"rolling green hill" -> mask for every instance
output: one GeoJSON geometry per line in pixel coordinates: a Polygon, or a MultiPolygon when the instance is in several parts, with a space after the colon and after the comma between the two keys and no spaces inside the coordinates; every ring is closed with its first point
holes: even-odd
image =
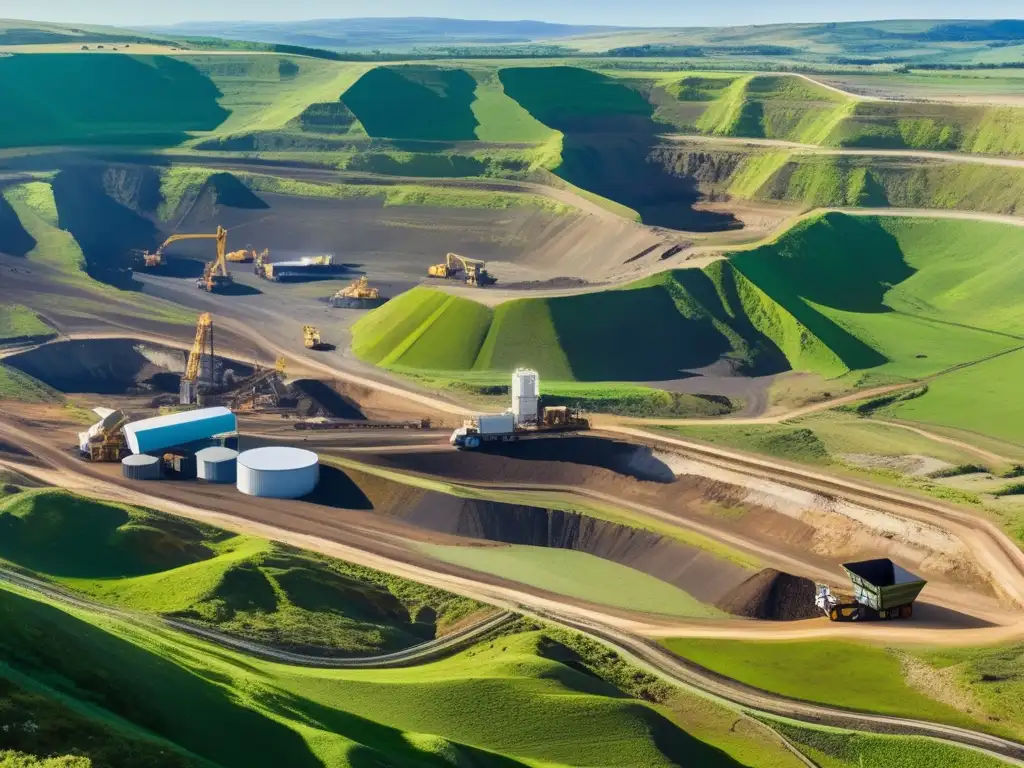
{"type": "Polygon", "coordinates": [[[803,221],[770,245],[743,252],[701,270],[676,270],[620,288],[566,297],[514,300],[492,309],[424,287],[414,289],[363,318],[353,327],[353,349],[360,358],[395,370],[508,371],[519,365],[535,367],[546,379],[590,381],[656,381],[679,377],[681,370],[701,367],[727,356],[748,372],[794,369],[834,377],[860,369],[902,378],[926,376],[1022,345],[1019,312],[1014,296],[1021,286],[1014,256],[1024,245],[1024,230],[997,224],[890,217],[869,218],[826,213],[803,221]]]}
{"type": "Polygon", "coordinates": [[[309,554],[263,540],[236,535],[141,508],[94,502],[60,490],[25,491],[0,503],[0,558],[35,572],[103,602],[143,612],[171,616],[275,646],[328,648],[339,654],[366,654],[396,650],[420,643],[482,607],[475,602],[340,561],[309,554]]]}

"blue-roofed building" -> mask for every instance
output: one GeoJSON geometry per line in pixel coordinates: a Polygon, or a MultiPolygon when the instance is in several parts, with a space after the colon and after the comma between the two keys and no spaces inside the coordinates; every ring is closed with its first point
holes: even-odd
{"type": "Polygon", "coordinates": [[[187,411],[131,422],[124,427],[124,433],[129,448],[135,454],[157,452],[170,448],[207,440],[219,434],[237,432],[237,421],[233,412],[224,406],[187,411]]]}

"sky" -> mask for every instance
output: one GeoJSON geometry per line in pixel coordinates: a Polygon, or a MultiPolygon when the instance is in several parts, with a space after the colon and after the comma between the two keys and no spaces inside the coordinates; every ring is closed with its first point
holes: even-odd
{"type": "Polygon", "coordinates": [[[1024,0],[857,0],[853,2],[829,2],[825,0],[647,0],[520,0],[499,3],[492,0],[249,0],[176,0],[172,2],[152,2],[129,0],[0,0],[0,18],[103,24],[118,26],[170,24],[185,21],[228,20],[294,20],[372,16],[427,16],[472,19],[516,20],[526,19],[565,23],[629,26],[717,26],[774,23],[920,18],[1024,18],[1024,0]]]}

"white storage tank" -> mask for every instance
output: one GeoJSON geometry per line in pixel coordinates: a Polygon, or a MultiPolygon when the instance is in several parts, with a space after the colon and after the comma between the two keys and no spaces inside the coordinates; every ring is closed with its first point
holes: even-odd
{"type": "Polygon", "coordinates": [[[213,446],[199,451],[195,454],[198,479],[216,483],[235,483],[237,478],[236,465],[238,452],[226,447],[213,446]]]}
{"type": "Polygon", "coordinates": [[[539,375],[536,371],[528,369],[517,369],[513,374],[511,391],[512,397],[512,411],[516,424],[530,424],[537,422],[539,409],[539,375]]]}
{"type": "Polygon", "coordinates": [[[145,454],[134,454],[125,457],[122,461],[122,474],[124,478],[135,480],[160,480],[163,475],[163,467],[162,462],[158,457],[145,454]]]}
{"type": "Polygon", "coordinates": [[[289,499],[306,496],[314,490],[319,480],[319,456],[307,450],[289,447],[264,447],[243,452],[237,456],[237,488],[242,493],[259,497],[289,499]]]}

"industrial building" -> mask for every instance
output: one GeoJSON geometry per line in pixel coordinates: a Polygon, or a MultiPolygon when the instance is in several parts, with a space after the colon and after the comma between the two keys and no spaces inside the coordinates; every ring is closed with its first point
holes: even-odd
{"type": "Polygon", "coordinates": [[[237,489],[247,495],[269,498],[294,499],[308,495],[315,489],[319,480],[319,458],[317,454],[303,449],[287,447],[264,447],[243,452],[237,456],[237,489]]]}
{"type": "Polygon", "coordinates": [[[124,426],[124,435],[130,450],[135,454],[156,452],[212,438],[217,435],[237,432],[237,421],[233,412],[226,407],[214,407],[165,415],[130,423],[124,426]]]}
{"type": "Polygon", "coordinates": [[[512,398],[512,412],[516,424],[533,424],[537,422],[539,413],[540,395],[540,388],[539,375],[536,371],[528,369],[516,369],[513,374],[511,390],[512,398]]]}
{"type": "Polygon", "coordinates": [[[197,466],[197,478],[211,483],[235,483],[237,479],[237,463],[238,451],[225,447],[214,446],[198,451],[195,455],[197,466]]]}

